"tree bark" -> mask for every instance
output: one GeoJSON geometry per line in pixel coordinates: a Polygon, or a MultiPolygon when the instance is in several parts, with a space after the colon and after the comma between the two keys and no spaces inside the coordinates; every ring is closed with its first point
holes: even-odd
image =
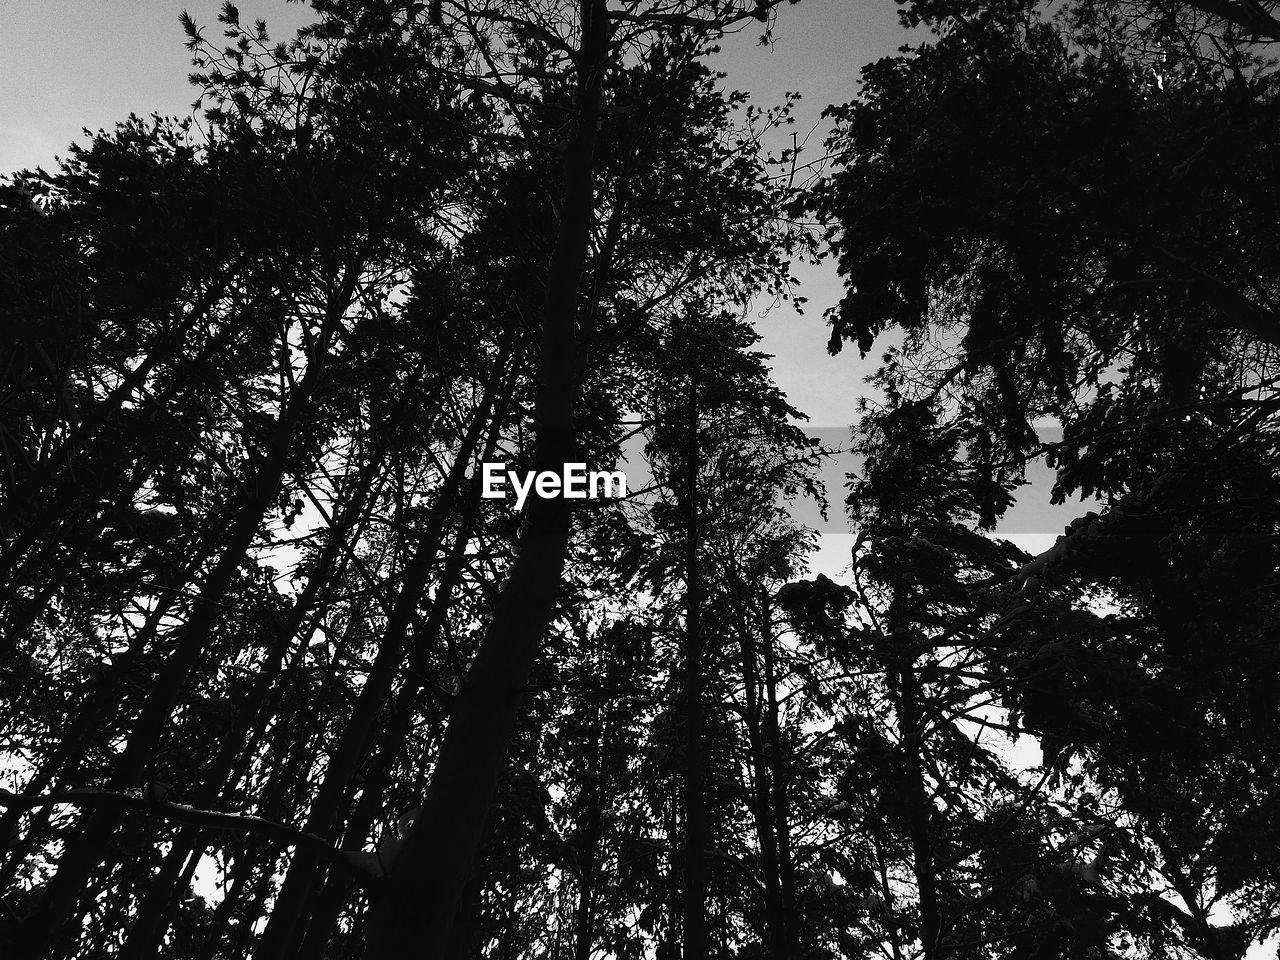
{"type": "MultiPolygon", "coordinates": [[[[785,960],[789,955],[785,937],[787,922],[781,887],[777,835],[772,794],[772,780],[761,705],[762,685],[759,673],[759,656],[752,622],[744,615],[739,623],[744,695],[744,715],[753,776],[751,787],[751,810],[760,849],[761,869],[764,879],[769,955],[776,960],[785,960]]],[[[740,595],[734,600],[740,605],[744,603],[744,597],[740,595]]],[[[771,638],[766,632],[764,642],[771,642],[771,638]]]]}
{"type": "MultiPolygon", "coordinates": [[[[278,418],[269,450],[253,473],[219,559],[205,581],[186,622],[178,631],[173,645],[132,728],[114,783],[126,790],[147,784],[162,733],[183,693],[221,611],[220,602],[247,553],[283,479],[292,437],[307,415],[326,368],[325,359],[329,338],[345,311],[358,279],[350,269],[329,301],[323,331],[305,375],[278,418]]],[[[63,851],[56,874],[50,881],[37,907],[20,926],[17,948],[21,957],[45,957],[55,941],[70,933],[69,922],[101,860],[104,838],[114,831],[117,813],[97,810],[85,816],[63,851]]]]}
{"type": "MultiPolygon", "coordinates": [[[[365,843],[382,804],[385,786],[409,736],[425,686],[428,653],[438,647],[455,591],[459,583],[479,499],[479,485],[474,483],[441,577],[421,637],[417,637],[407,659],[409,676],[392,710],[392,719],[383,733],[370,771],[366,776],[360,797],[345,829],[342,845],[344,849],[360,849],[365,843]]],[[[306,932],[297,951],[300,960],[321,960],[339,914],[352,886],[350,877],[330,871],[306,925],[306,932]]],[[[502,418],[500,414],[495,417],[483,459],[491,458],[502,418]]]]}
{"type": "MultiPolygon", "coordinates": [[[[365,464],[340,519],[335,522],[316,565],[277,633],[247,696],[207,773],[205,781],[187,802],[197,807],[215,806],[239,775],[237,757],[252,753],[260,722],[272,718],[281,680],[280,671],[291,643],[297,638],[301,644],[300,654],[322,609],[321,596],[346,544],[347,536],[363,512],[380,464],[375,456],[365,464]],[[315,608],[317,617],[310,616],[315,608]]],[[[157,890],[143,901],[130,927],[129,934],[118,956],[118,960],[143,960],[155,956],[169,925],[172,897],[165,898],[160,891],[173,882],[173,876],[165,876],[163,870],[156,882],[157,890]]],[[[197,831],[188,829],[174,837],[172,853],[184,849],[197,853],[202,850],[197,831]]]]}
{"type": "MultiPolygon", "coordinates": [[[[488,424],[498,387],[491,379],[480,408],[472,422],[443,485],[427,528],[404,572],[403,583],[372,666],[340,740],[329,761],[303,830],[326,838],[334,835],[342,803],[359,763],[368,750],[402,661],[406,639],[438,554],[446,522],[453,509],[483,431],[488,424]]],[[[312,852],[296,850],[279,892],[268,923],[254,953],[264,960],[276,960],[292,955],[298,947],[297,924],[320,876],[321,862],[312,852]]]]}
{"type": "MultiPolygon", "coordinates": [[[[578,845],[578,900],[574,925],[574,960],[590,960],[595,940],[595,921],[594,910],[600,871],[600,851],[604,820],[605,788],[603,762],[603,744],[606,734],[600,691],[591,700],[590,747],[590,764],[586,769],[583,793],[584,817],[580,832],[581,841],[578,845]]],[[[608,657],[607,649],[601,659],[608,657]]]]}
{"type": "Polygon", "coordinates": [[[704,960],[707,948],[706,908],[707,898],[705,859],[708,836],[705,801],[705,770],[703,690],[704,680],[701,623],[702,588],[698,549],[699,530],[698,485],[699,463],[698,438],[698,398],[696,380],[691,376],[686,410],[687,446],[684,459],[685,565],[684,706],[685,749],[683,777],[684,833],[683,844],[683,960],[704,960]]]}
{"type": "MultiPolygon", "coordinates": [[[[453,919],[476,856],[519,714],[520,704],[539,647],[550,624],[568,547],[570,512],[567,500],[533,498],[527,503],[516,556],[451,717],[420,814],[369,917],[364,956],[367,960],[390,960],[408,955],[439,960],[446,950],[453,919]]],[[[539,381],[535,403],[535,469],[560,471],[575,455],[574,411],[578,377],[577,317],[579,294],[594,217],[594,159],[602,82],[609,37],[608,9],[604,0],[580,0],[582,46],[578,58],[576,126],[564,155],[559,229],[548,272],[540,345],[539,381]]]]}
{"type": "Polygon", "coordinates": [[[897,702],[902,728],[902,742],[900,746],[905,755],[909,795],[906,799],[908,830],[912,849],[913,869],[917,884],[921,924],[921,938],[924,960],[940,960],[944,955],[940,938],[941,918],[932,837],[933,806],[929,798],[920,756],[923,734],[923,718],[920,710],[918,681],[913,663],[906,663],[896,671],[897,702]]]}
{"type": "Polygon", "coordinates": [[[762,600],[762,641],[766,704],[765,717],[766,754],[770,765],[770,777],[773,794],[772,806],[778,863],[781,904],[779,918],[777,956],[789,959],[798,955],[795,925],[796,884],[791,838],[789,785],[792,773],[780,729],[776,649],[770,600],[766,595],[762,600]]]}

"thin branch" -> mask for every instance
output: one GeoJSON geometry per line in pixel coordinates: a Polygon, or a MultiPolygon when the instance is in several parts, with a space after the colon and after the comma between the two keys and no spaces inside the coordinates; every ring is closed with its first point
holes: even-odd
{"type": "Polygon", "coordinates": [[[81,788],[33,796],[19,794],[0,788],[0,806],[25,810],[32,810],[52,805],[71,805],[79,808],[108,809],[154,815],[169,821],[192,826],[258,836],[289,846],[301,848],[357,873],[369,874],[358,859],[361,852],[337,849],[322,837],[279,823],[250,815],[205,810],[157,799],[154,792],[119,793],[92,788],[81,788]]]}

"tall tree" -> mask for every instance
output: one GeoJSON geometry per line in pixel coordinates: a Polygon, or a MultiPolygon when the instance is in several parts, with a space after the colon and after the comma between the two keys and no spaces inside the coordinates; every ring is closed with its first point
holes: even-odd
{"type": "Polygon", "coordinates": [[[905,344],[887,354],[884,379],[896,417],[932,412],[915,429],[956,434],[974,474],[966,486],[985,501],[978,518],[994,522],[1030,460],[1046,452],[1058,470],[1057,499],[1079,492],[1102,500],[1104,512],[1080,517],[1050,551],[986,583],[1025,606],[1018,618],[1035,629],[993,647],[1014,726],[1040,736],[1048,769],[1113,804],[1147,890],[1128,893],[1127,934],[1153,950],[1188,950],[1207,957],[1236,956],[1275,927],[1266,869],[1220,840],[1247,830],[1270,834],[1272,721],[1253,698],[1224,692],[1270,685],[1276,672],[1257,658],[1273,609],[1275,526],[1268,504],[1241,489],[1270,490],[1273,435],[1272,186],[1256,177],[1257,164],[1274,155],[1274,73],[1230,7],[1079,4],[1049,22],[1032,3],[929,4],[907,7],[907,22],[930,26],[939,37],[914,53],[868,67],[864,100],[836,110],[841,167],[817,197],[850,287],[833,317],[833,350],[848,338],[868,350],[879,331],[899,327],[905,344]],[[1042,444],[1033,428],[1051,418],[1065,431],[1061,443],[1042,444]],[[1229,743],[1213,731],[1220,721],[1233,727],[1229,743]],[[1061,590],[1089,591],[1064,605],[1061,590]]]}

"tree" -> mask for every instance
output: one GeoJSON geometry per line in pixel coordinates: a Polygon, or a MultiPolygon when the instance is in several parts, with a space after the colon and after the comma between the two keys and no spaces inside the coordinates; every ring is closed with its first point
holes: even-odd
{"type": "Polygon", "coordinates": [[[842,168],[816,196],[850,286],[832,321],[834,350],[848,337],[867,351],[877,333],[894,325],[906,332],[904,346],[886,355],[887,418],[927,416],[916,429],[958,437],[984,522],[996,520],[1029,459],[1046,452],[1058,469],[1057,499],[1078,492],[1102,498],[1104,512],[1079,518],[1046,554],[986,580],[1026,604],[1037,630],[993,648],[1015,727],[1040,736],[1047,766],[1121,810],[1130,856],[1139,860],[1122,927],[1153,950],[1185,949],[1208,957],[1235,956],[1274,927],[1265,869],[1245,867],[1223,839],[1245,829],[1268,832],[1273,720],[1225,691],[1269,682],[1255,651],[1270,618],[1274,528],[1268,509],[1237,485],[1246,474],[1250,490],[1269,490],[1272,398],[1271,233],[1256,217],[1273,205],[1272,188],[1256,179],[1252,166],[1275,150],[1268,115],[1275,90],[1270,67],[1240,32],[1220,32],[1190,7],[1073,6],[1051,24],[1025,4],[929,4],[910,7],[908,20],[935,28],[937,41],[868,68],[865,100],[836,110],[842,168]],[[1031,428],[1049,417],[1062,424],[1063,442],[1042,446],[1031,428]],[[1208,910],[1230,902],[1238,919],[1214,923],[1208,910]],[[1208,795],[1205,775],[1233,797],[1224,807],[1208,795]],[[1233,726],[1229,744],[1212,732],[1219,721],[1233,726]],[[1212,131],[1233,130],[1231,151],[1212,131]]]}
{"type": "MultiPolygon", "coordinates": [[[[6,822],[22,834],[5,865],[20,889],[10,913],[26,955],[74,955],[87,943],[130,957],[169,950],[321,956],[336,925],[346,950],[366,933],[371,953],[423,931],[443,951],[496,799],[521,795],[502,771],[540,643],[567,609],[565,566],[585,581],[599,538],[626,536],[614,520],[580,519],[576,541],[565,501],[535,501],[523,517],[476,500],[475,465],[499,452],[539,469],[587,455],[605,465],[618,456],[623,417],[654,372],[653,323],[676,299],[712,289],[734,302],[786,290],[788,243],[755,138],[702,60],[716,34],[772,5],[610,10],[600,2],[529,21],[523,8],[473,14],[465,5],[316,4],[321,20],[292,43],[272,45],[264,24],[244,24],[231,3],[220,14],[225,46],[184,17],[202,94],[208,141],[192,149],[162,125],[103,135],[59,172],[18,176],[12,229],[31,249],[12,277],[22,310],[53,315],[26,353],[57,343],[55,369],[15,368],[15,433],[28,447],[15,461],[5,504],[9,615],[24,668],[75,705],[64,713],[27,688],[24,741],[40,742],[20,793],[5,794],[6,822]],[[76,249],[82,221],[102,233],[84,242],[95,307],[112,320],[86,335],[42,291],[76,249]],[[230,883],[216,909],[192,908],[184,894],[210,859],[230,883]],[[139,305],[121,277],[141,241],[160,282],[139,305]],[[379,820],[399,819],[423,794],[427,808],[373,854],[363,850],[379,820]],[[96,398],[85,419],[55,387],[59,363],[96,398]],[[172,183],[182,183],[197,231],[169,213],[172,183]],[[128,578],[71,579],[99,563],[133,564],[128,578]],[[148,446],[143,396],[173,435],[148,446]],[[31,228],[43,220],[68,239],[51,250],[31,228]],[[432,888],[431,910],[395,910],[432,888]],[[273,916],[255,945],[253,926],[270,901],[273,916]]],[[[487,871],[524,869],[496,849],[487,871]]]]}
{"type": "Polygon", "coordinates": [[[777,725],[777,682],[772,674],[774,643],[767,591],[761,584],[770,571],[786,569],[803,549],[803,536],[788,527],[782,505],[803,491],[821,499],[811,472],[824,454],[794,424],[799,415],[770,383],[762,357],[748,349],[759,337],[730,312],[710,312],[691,304],[672,318],[665,342],[663,372],[652,385],[652,429],[646,451],[663,495],[652,511],[659,544],[647,572],[660,597],[674,579],[680,586],[677,702],[673,708],[681,768],[677,778],[682,790],[681,923],[684,956],[707,953],[710,851],[732,845],[736,839],[723,836],[740,801],[723,715],[729,677],[739,673],[746,692],[745,715],[758,794],[744,804],[754,815],[768,901],[767,940],[772,957],[793,953],[788,917],[794,906],[785,795],[787,789],[777,725]],[[723,642],[735,635],[742,650],[737,657],[723,642]],[[765,679],[758,676],[762,647],[765,679]],[[767,694],[768,707],[761,707],[757,695],[767,694]]]}

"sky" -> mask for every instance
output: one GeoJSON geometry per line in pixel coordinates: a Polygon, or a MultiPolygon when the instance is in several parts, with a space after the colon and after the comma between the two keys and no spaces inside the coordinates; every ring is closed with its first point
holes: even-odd
{"type": "MultiPolygon", "coordinates": [[[[87,3],[82,0],[0,0],[0,173],[52,162],[83,130],[109,127],[130,113],[188,115],[195,92],[185,79],[191,68],[177,16],[185,6],[200,24],[215,28],[219,0],[136,0],[126,3],[87,3]]],[[[809,131],[827,104],[852,98],[860,65],[892,52],[908,35],[897,26],[894,0],[806,0],[780,9],[772,47],[757,46],[760,29],[754,24],[726,41],[718,66],[729,74],[728,84],[749,93],[762,105],[780,102],[787,90],[803,91],[796,130],[809,131]]],[[[855,353],[832,358],[825,351],[826,333],[820,317],[824,308],[838,299],[838,283],[831,268],[800,266],[803,293],[811,302],[803,319],[782,308],[758,319],[765,351],[774,354],[778,380],[791,399],[818,427],[842,427],[849,422],[868,365],[858,363],[855,353]]],[[[309,7],[280,0],[242,0],[239,4],[243,22],[262,16],[277,39],[286,39],[308,19],[309,7]]],[[[821,156],[821,136],[811,139],[812,156],[821,156]]]]}
{"type": "MultiPolygon", "coordinates": [[[[186,7],[200,24],[215,30],[219,0],[134,0],[123,4],[77,0],[0,0],[0,174],[38,165],[50,166],[72,141],[84,139],[82,131],[109,127],[130,113],[188,116],[196,93],[186,80],[191,68],[178,15],[186,7]]],[[[761,107],[782,102],[788,90],[802,92],[794,127],[802,136],[819,123],[823,107],[855,98],[861,67],[918,38],[899,27],[895,0],[805,0],[779,8],[771,46],[759,46],[760,28],[754,22],[724,41],[716,66],[727,73],[727,85],[750,94],[761,107]]],[[[796,266],[800,294],[808,299],[803,316],[786,306],[757,310],[753,319],[763,339],[758,349],[771,355],[775,379],[795,407],[810,417],[808,427],[827,445],[846,446],[858,398],[866,392],[864,377],[874,369],[880,346],[864,361],[851,346],[834,358],[825,351],[828,332],[821,315],[840,299],[840,283],[831,264],[796,266]]],[[[1048,508],[1048,472],[1041,469],[1000,531],[1033,552],[1046,547],[1080,508],[1048,508]]],[[[275,39],[287,39],[311,18],[308,6],[283,0],[241,0],[242,22],[264,17],[275,39]]],[[[847,562],[851,538],[844,534],[839,508],[827,524],[815,568],[831,573],[847,562]]],[[[823,472],[832,501],[840,504],[844,474],[855,464],[840,457],[823,472]]],[[[810,138],[806,157],[816,161],[823,153],[821,129],[810,138]]]]}
{"type": "MultiPolygon", "coordinates": [[[[186,7],[200,24],[215,27],[220,0],[131,0],[127,3],[87,3],[82,0],[0,0],[0,173],[50,162],[86,129],[109,127],[132,112],[188,116],[195,91],[185,80],[191,68],[177,14],[186,7]]],[[[751,94],[761,106],[780,102],[788,90],[803,91],[796,130],[809,131],[827,104],[848,101],[854,94],[860,65],[892,52],[908,36],[897,24],[894,0],[807,0],[794,6],[784,5],[778,15],[773,47],[757,46],[760,29],[754,23],[726,41],[718,66],[729,74],[728,84],[751,94]]],[[[821,313],[838,298],[838,283],[831,268],[802,266],[797,268],[810,306],[803,318],[781,308],[758,320],[766,352],[773,353],[779,383],[816,427],[840,427],[848,423],[868,365],[858,363],[855,355],[827,356],[821,313]]],[[[307,5],[275,0],[243,0],[239,5],[244,23],[263,16],[276,39],[286,39],[309,18],[307,5]]],[[[821,136],[811,139],[812,156],[821,156],[821,136]]]]}

